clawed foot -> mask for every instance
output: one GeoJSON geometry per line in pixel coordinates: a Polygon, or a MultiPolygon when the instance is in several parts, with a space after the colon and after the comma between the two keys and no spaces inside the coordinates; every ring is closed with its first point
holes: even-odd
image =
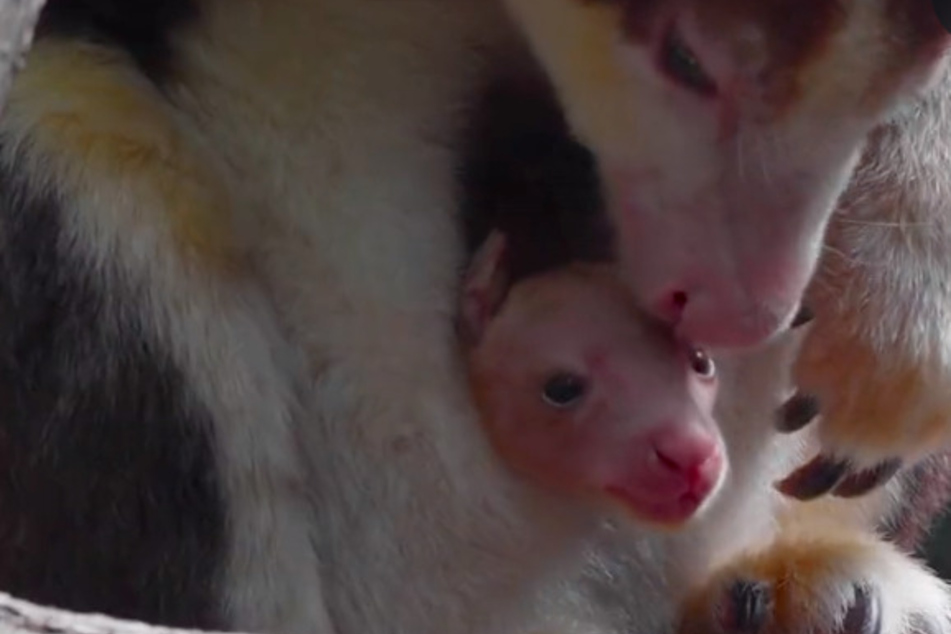
{"type": "Polygon", "coordinates": [[[765,553],[744,559],[722,571],[710,584],[689,598],[678,634],[945,634],[951,631],[948,591],[942,582],[907,557],[878,542],[857,542],[845,539],[826,543],[813,540],[777,546],[765,553]]]}
{"type": "Polygon", "coordinates": [[[818,424],[818,437],[822,448],[819,454],[776,485],[783,494],[802,500],[812,499],[828,494],[839,497],[861,496],[885,484],[907,464],[942,446],[951,430],[951,397],[938,383],[941,373],[896,344],[889,358],[883,359],[861,337],[817,320],[813,324],[811,311],[803,311],[793,326],[810,328],[794,370],[794,375],[799,391],[784,404],[777,414],[775,426],[784,433],[796,432],[811,424],[818,424]]]}

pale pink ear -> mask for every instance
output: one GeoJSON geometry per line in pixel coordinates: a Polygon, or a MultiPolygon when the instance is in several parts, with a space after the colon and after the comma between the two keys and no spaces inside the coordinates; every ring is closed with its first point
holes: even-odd
{"type": "Polygon", "coordinates": [[[510,281],[506,263],[507,242],[503,233],[495,230],[489,236],[474,256],[468,268],[463,286],[463,294],[461,311],[462,327],[465,336],[471,345],[479,341],[492,318],[497,314],[507,294],[510,281]]]}

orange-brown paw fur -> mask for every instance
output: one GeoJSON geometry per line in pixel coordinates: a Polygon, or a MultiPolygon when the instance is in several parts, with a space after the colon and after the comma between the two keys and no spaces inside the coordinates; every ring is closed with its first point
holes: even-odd
{"type": "MultiPolygon", "coordinates": [[[[944,447],[951,439],[951,388],[939,363],[931,359],[924,346],[899,329],[887,335],[872,329],[873,315],[851,313],[846,310],[823,312],[820,305],[793,371],[798,391],[778,413],[777,425],[782,431],[793,432],[812,423],[816,425],[822,452],[779,483],[778,488],[786,494],[799,499],[810,499],[829,493],[843,498],[862,495],[884,484],[904,465],[920,459],[944,447]]],[[[874,307],[866,305],[864,311],[874,312],[874,307]]]]}
{"type": "Polygon", "coordinates": [[[847,534],[838,536],[795,540],[778,543],[767,551],[741,558],[718,572],[708,584],[691,594],[685,603],[677,634],[942,634],[951,631],[951,618],[948,589],[943,582],[909,558],[874,538],[847,534]]]}

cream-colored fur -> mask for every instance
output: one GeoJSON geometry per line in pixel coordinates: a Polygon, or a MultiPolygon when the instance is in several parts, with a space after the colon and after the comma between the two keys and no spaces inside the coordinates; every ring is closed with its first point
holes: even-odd
{"type": "MultiPolygon", "coordinates": [[[[828,36],[800,62],[777,70],[800,78],[796,97],[776,110],[756,92],[763,87],[750,79],[771,60],[764,40],[782,35],[763,32],[751,6],[712,2],[653,3],[644,13],[657,13],[655,34],[643,41],[627,35],[624,12],[636,12],[639,4],[566,0],[505,0],[552,80],[574,132],[598,155],[609,209],[619,231],[620,257],[631,287],[645,306],[652,306],[665,286],[685,284],[684,279],[729,280],[717,307],[696,308],[696,314],[718,315],[719,331],[755,330],[754,322],[781,324],[783,290],[768,283],[757,291],[759,270],[784,268],[785,283],[796,287],[822,256],[810,301],[820,321],[796,369],[797,383],[823,400],[822,443],[825,453],[866,468],[896,456],[912,461],[951,441],[949,347],[943,314],[951,306],[943,285],[947,239],[941,228],[930,236],[908,226],[909,216],[922,215],[929,224],[945,216],[942,133],[947,117],[939,96],[925,114],[913,115],[919,97],[933,89],[948,59],[939,26],[929,35],[905,31],[907,17],[887,14],[904,5],[852,0],[836,4],[844,22],[833,29],[819,17],[811,28],[828,36]],[[674,15],[687,44],[696,44],[700,67],[725,85],[716,98],[701,98],[664,77],[658,68],[657,31],[674,15]],[[698,21],[695,10],[704,4],[731,14],[722,20],[745,16],[747,28],[719,34],[698,21]],[[916,129],[902,131],[862,158],[866,140],[874,128],[889,119],[916,129]],[[832,210],[842,201],[849,210],[826,241],[826,223],[832,210]],[[726,307],[758,292],[763,296],[748,301],[746,311],[730,312],[726,307]],[[909,43],[931,43],[931,54],[909,54],[909,43]],[[896,229],[872,229],[866,224],[847,230],[841,223],[867,221],[896,229]],[[723,136],[724,119],[734,128],[723,136]]],[[[690,302],[682,326],[690,338],[714,336],[690,320],[690,302]]],[[[781,12],[783,4],[767,2],[765,12],[781,12]]],[[[911,2],[902,9],[915,13],[911,2]]]]}
{"type": "MultiPolygon", "coordinates": [[[[17,83],[0,131],[13,141],[3,159],[26,171],[36,184],[55,182],[68,200],[69,230],[113,283],[143,289],[152,312],[142,319],[182,366],[213,413],[219,465],[228,495],[230,561],[221,583],[224,606],[235,628],[295,634],[411,634],[504,631],[554,625],[616,627],[619,612],[633,632],[647,634],[671,619],[684,586],[744,548],[767,544],[776,528],[771,481],[805,457],[800,439],[778,438],[771,430],[771,414],[789,393],[786,371],[797,342],[783,338],[756,354],[727,361],[721,414],[731,459],[730,480],[715,506],[679,536],[629,533],[627,525],[586,549],[598,522],[511,480],[479,435],[458,362],[451,323],[463,253],[455,215],[455,154],[466,108],[490,67],[524,56],[499,5],[485,0],[208,0],[200,21],[178,38],[180,65],[167,105],[151,86],[135,77],[128,61],[100,47],[41,42],[17,83]],[[591,576],[602,567],[622,569],[615,591],[624,605],[591,603],[572,580],[587,560],[591,576]]],[[[907,582],[940,589],[932,577],[909,575],[907,582]]]]}

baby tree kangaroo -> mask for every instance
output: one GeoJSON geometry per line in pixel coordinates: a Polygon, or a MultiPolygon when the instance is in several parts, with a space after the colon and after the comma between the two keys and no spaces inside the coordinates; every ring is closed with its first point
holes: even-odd
{"type": "Polygon", "coordinates": [[[722,484],[728,464],[722,438],[712,414],[716,390],[715,364],[705,354],[674,339],[669,330],[643,315],[609,265],[575,263],[510,284],[505,266],[505,237],[494,231],[474,259],[464,285],[462,319],[472,386],[485,428],[495,448],[511,467],[551,490],[596,502],[617,501],[638,519],[653,524],[677,526],[700,513],[722,484]]]}
{"type": "MultiPolygon", "coordinates": [[[[628,284],[642,305],[704,347],[761,344],[792,319],[833,210],[851,181],[847,205],[869,219],[944,222],[947,196],[921,173],[946,175],[942,103],[905,110],[928,85],[948,40],[923,0],[511,0],[513,25],[487,0],[198,0],[179,3],[51,0],[35,49],[0,122],[0,256],[0,422],[4,469],[0,484],[0,587],[32,599],[170,624],[289,633],[508,632],[529,591],[552,580],[548,561],[576,543],[577,533],[553,534],[558,508],[537,508],[535,492],[514,484],[482,444],[447,316],[457,300],[456,177],[460,129],[485,73],[518,57],[499,36],[525,32],[553,80],[576,135],[595,154],[628,284]],[[870,132],[887,120],[901,125],[874,137],[857,180],[852,175],[870,132]],[[142,23],[155,25],[148,51],[134,46],[142,23]]],[[[868,222],[830,237],[850,265],[820,264],[823,294],[811,294],[816,326],[803,358],[819,358],[800,374],[801,386],[824,401],[822,453],[854,458],[856,471],[936,443],[924,430],[948,409],[947,305],[948,241],[902,230],[884,237],[868,222]],[[867,418],[864,406],[897,384],[905,398],[867,418]]],[[[908,614],[942,614],[934,584],[885,558],[822,548],[822,591],[800,622],[824,632],[856,580],[880,593],[885,634],[903,634],[908,614]]],[[[733,427],[718,413],[733,473],[770,487],[761,461],[783,458],[786,446],[750,443],[753,416],[733,427]]],[[[705,526],[686,535],[695,545],[723,554],[722,535],[748,537],[747,495],[724,506],[718,538],[705,526]]],[[[631,563],[632,576],[658,584],[682,551],[661,540],[631,563]]],[[[723,359],[718,402],[779,406],[757,385],[730,391],[723,359]]],[[[645,634],[666,614],[667,591],[627,630],[645,634]]],[[[727,575],[795,588],[743,559],[727,575]]],[[[793,569],[807,561],[781,544],[768,555],[793,569]]],[[[691,583],[699,579],[697,557],[684,557],[691,583]]],[[[710,517],[732,488],[724,487],[704,515],[710,517]]],[[[760,375],[773,376],[787,366],[766,362],[760,375]]]]}

